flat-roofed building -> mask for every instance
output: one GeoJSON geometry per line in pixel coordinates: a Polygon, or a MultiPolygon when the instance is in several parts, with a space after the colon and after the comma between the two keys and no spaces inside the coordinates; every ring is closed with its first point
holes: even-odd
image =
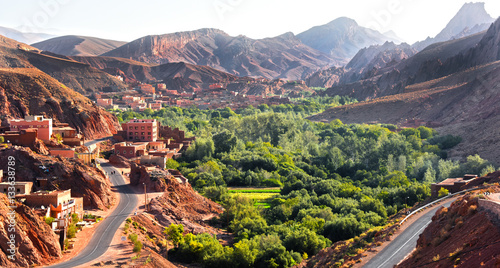
{"type": "Polygon", "coordinates": [[[33,182],[21,182],[17,181],[12,184],[8,182],[1,182],[0,185],[0,192],[6,194],[12,190],[13,189],[15,193],[15,195],[23,195],[30,194],[33,186],[33,182]],[[10,190],[9,187],[13,187],[10,190]]]}
{"type": "Polygon", "coordinates": [[[39,191],[25,196],[26,199],[25,204],[33,208],[39,208],[41,207],[50,208],[51,217],[58,219],[63,218],[69,217],[73,213],[77,213],[81,217],[83,214],[83,198],[77,198],[71,197],[71,190],[64,190],[60,191],[39,191]]]}
{"type": "Polygon", "coordinates": [[[123,143],[118,143],[114,145],[114,152],[116,155],[120,155],[128,159],[138,157],[145,155],[146,155],[147,151],[146,147],[148,143],[141,143],[121,142],[123,143]]]}
{"type": "Polygon", "coordinates": [[[27,116],[23,119],[13,119],[9,120],[10,130],[13,131],[19,131],[29,129],[37,129],[37,135],[38,139],[45,141],[49,141],[52,135],[53,130],[52,128],[53,122],[52,124],[52,119],[47,119],[40,115],[33,116],[27,116]]]}
{"type": "Polygon", "coordinates": [[[128,122],[122,124],[122,128],[126,136],[126,140],[130,141],[153,142],[158,139],[158,123],[156,119],[133,119],[128,122]]]}

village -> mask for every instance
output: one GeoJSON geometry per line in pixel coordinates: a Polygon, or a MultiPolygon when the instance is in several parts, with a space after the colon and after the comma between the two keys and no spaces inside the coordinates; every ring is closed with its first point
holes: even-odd
{"type": "MultiPolygon", "coordinates": [[[[177,128],[173,129],[168,126],[163,126],[155,119],[134,119],[122,124],[122,130],[112,137],[108,137],[113,144],[111,153],[125,161],[129,161],[145,168],[151,178],[160,174],[162,178],[168,177],[176,180],[180,183],[187,183],[187,179],[178,171],[166,169],[166,160],[180,157],[196,138],[194,137],[186,138],[184,132],[177,128]]],[[[50,157],[57,158],[73,159],[86,165],[98,168],[104,174],[109,175],[99,165],[97,158],[103,157],[98,147],[84,147],[85,137],[67,123],[57,123],[52,120],[41,115],[31,115],[21,119],[9,119],[9,126],[0,129],[0,136],[4,142],[3,146],[7,149],[13,147],[27,147],[37,152],[44,146],[49,150],[45,153],[50,157]]],[[[21,180],[12,182],[3,177],[4,171],[0,169],[0,192],[11,195],[15,193],[14,199],[33,209],[36,214],[50,225],[52,230],[61,237],[60,242],[62,249],[69,225],[73,224],[79,228],[95,223],[97,216],[86,213],[83,197],[77,197],[72,194],[72,189],[60,190],[45,190],[51,189],[49,179],[41,177],[35,178],[31,181],[21,180]]],[[[45,174],[52,172],[48,166],[41,165],[37,167],[45,174]]]]}
{"type": "MultiPolygon", "coordinates": [[[[245,108],[250,105],[255,106],[262,104],[273,105],[288,104],[292,103],[289,97],[275,96],[241,94],[235,91],[227,90],[227,85],[220,83],[211,84],[206,88],[196,88],[191,92],[173,90],[169,90],[164,83],[159,83],[154,86],[150,84],[140,84],[129,91],[108,93],[102,92],[95,94],[95,100],[97,105],[107,109],[114,109],[126,110],[131,109],[139,112],[148,109],[156,111],[166,106],[175,106],[185,108],[195,106],[200,109],[219,109],[229,107],[233,110],[241,108],[245,108]]],[[[274,83],[286,83],[281,80],[274,83]]]]}

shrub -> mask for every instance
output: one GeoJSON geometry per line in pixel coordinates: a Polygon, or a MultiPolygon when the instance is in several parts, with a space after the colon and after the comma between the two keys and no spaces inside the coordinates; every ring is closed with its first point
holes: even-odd
{"type": "Polygon", "coordinates": [[[74,238],[76,235],[76,224],[73,223],[69,225],[67,232],[67,237],[70,238],[74,238]]]}
{"type": "Polygon", "coordinates": [[[50,217],[44,217],[45,222],[49,225],[51,226],[52,224],[55,220],[54,218],[50,217]]]}
{"type": "Polygon", "coordinates": [[[133,252],[135,253],[139,253],[142,249],[143,245],[140,241],[136,241],[134,244],[133,252]]]}
{"type": "Polygon", "coordinates": [[[131,234],[128,236],[128,240],[129,238],[135,245],[135,241],[136,242],[138,237],[137,234],[131,234]]]}
{"type": "Polygon", "coordinates": [[[449,195],[449,190],[446,189],[442,187],[439,191],[438,194],[439,197],[443,197],[449,195]]]}

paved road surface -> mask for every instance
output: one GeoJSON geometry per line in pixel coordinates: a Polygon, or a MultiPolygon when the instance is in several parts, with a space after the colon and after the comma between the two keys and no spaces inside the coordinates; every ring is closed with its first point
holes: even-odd
{"type": "Polygon", "coordinates": [[[443,206],[447,207],[456,199],[452,199],[436,207],[429,210],[418,219],[403,232],[396,237],[388,246],[381,251],[367,263],[362,267],[367,268],[391,268],[400,262],[410,253],[415,249],[417,241],[420,235],[431,221],[431,219],[439,208],[443,206]]]}
{"type": "Polygon", "coordinates": [[[51,268],[70,268],[90,262],[96,259],[105,253],[109,247],[112,240],[116,232],[120,226],[135,209],[138,202],[136,195],[134,193],[125,182],[121,174],[110,165],[106,163],[102,163],[101,166],[109,175],[112,171],[116,171],[116,174],[110,175],[110,180],[114,187],[113,187],[120,195],[120,202],[114,211],[100,223],[88,245],[76,256],[72,259],[64,263],[48,266],[51,268]]]}

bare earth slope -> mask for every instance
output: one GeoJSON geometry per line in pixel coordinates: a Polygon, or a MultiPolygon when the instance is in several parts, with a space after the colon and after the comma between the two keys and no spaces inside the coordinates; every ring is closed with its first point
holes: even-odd
{"type": "Polygon", "coordinates": [[[74,61],[68,58],[61,57],[57,57],[40,53],[38,49],[10,39],[0,36],[0,68],[36,68],[46,73],[67,86],[83,94],[88,94],[98,91],[119,91],[128,88],[125,84],[107,73],[82,63],[74,61]]]}
{"type": "Polygon", "coordinates": [[[93,37],[68,35],[70,36],[63,36],[54,38],[33,44],[31,45],[37,48],[43,50],[58,54],[69,56],[97,56],[107,52],[121,46],[127,42],[111,40],[97,38],[93,37]]]}

